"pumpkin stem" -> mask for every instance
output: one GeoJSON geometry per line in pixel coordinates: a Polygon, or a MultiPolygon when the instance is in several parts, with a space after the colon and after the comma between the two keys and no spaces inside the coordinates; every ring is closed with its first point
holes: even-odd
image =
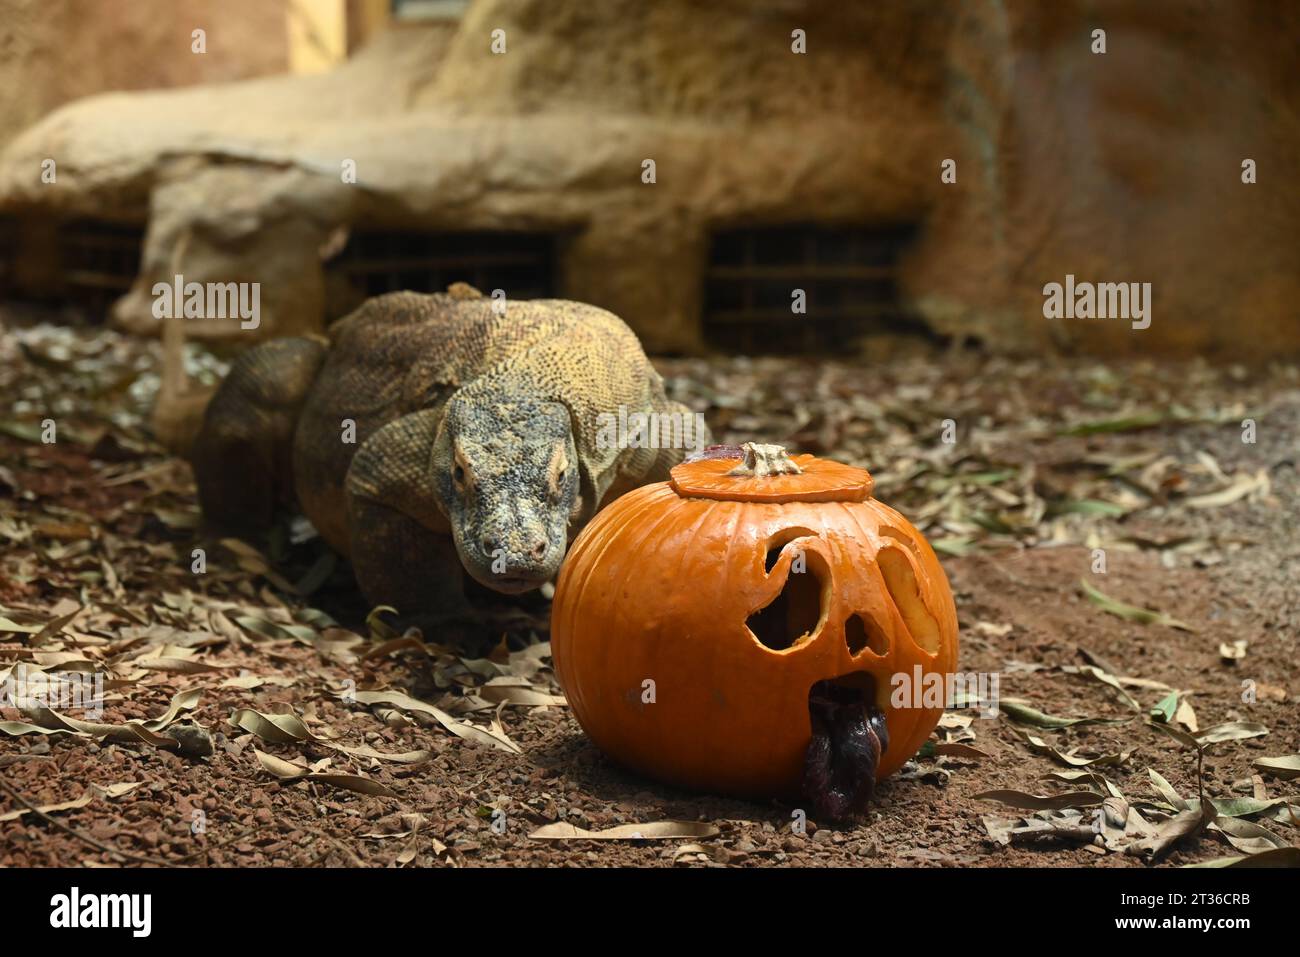
{"type": "Polygon", "coordinates": [[[763,444],[747,442],[742,445],[743,463],[726,474],[735,476],[763,478],[776,475],[801,474],[802,470],[791,460],[784,447],[776,444],[763,444]]]}

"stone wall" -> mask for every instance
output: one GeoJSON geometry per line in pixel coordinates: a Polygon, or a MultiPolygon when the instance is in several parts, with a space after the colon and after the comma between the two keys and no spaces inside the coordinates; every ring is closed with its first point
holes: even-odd
{"type": "Polygon", "coordinates": [[[95,3],[84,0],[0,0],[0,146],[60,105],[88,95],[102,92],[165,88],[230,81],[287,70],[288,61],[285,13],[287,0],[119,0],[95,3]],[[207,54],[191,53],[191,32],[199,27],[207,31],[207,54]]]}
{"type": "Polygon", "coordinates": [[[950,59],[956,70],[947,104],[966,139],[960,150],[963,202],[952,203],[937,186],[928,252],[916,259],[910,286],[926,313],[947,328],[972,330],[994,343],[1097,353],[1267,356],[1300,353],[1300,188],[1290,173],[1300,144],[1300,46],[1300,7],[1280,1],[1210,4],[1164,0],[1144,4],[1066,2],[977,6],[967,26],[954,31],[950,59]],[[1140,332],[1119,321],[1043,320],[1043,284],[1063,281],[1068,272],[1080,280],[1152,282],[1152,326],[1140,332]],[[1091,32],[1106,30],[1107,53],[1091,53],[1091,32]],[[1257,163],[1258,183],[1242,184],[1244,159],[1257,163]]]}
{"type": "MultiPolygon", "coordinates": [[[[322,257],[342,230],[359,226],[551,230],[565,237],[559,269],[563,294],[607,307],[627,318],[652,350],[699,351],[703,267],[710,231],[743,224],[911,222],[920,233],[902,265],[903,296],[937,332],[977,338],[997,349],[1267,356],[1300,351],[1300,194],[1286,166],[1300,144],[1295,108],[1300,8],[1275,0],[1222,4],[1159,0],[1137,6],[1112,0],[857,4],[809,0],[636,1],[477,0],[456,30],[410,27],[391,31],[332,73],[92,100],[61,111],[14,141],[0,159],[0,210],[96,215],[130,206],[150,219],[142,275],[115,315],[129,329],[152,331],[149,287],[169,273],[180,236],[190,235],[184,273],[196,281],[255,278],[263,283],[263,335],[320,328],[324,293],[322,257]],[[1135,332],[1125,320],[1045,320],[1042,288],[1069,273],[1080,281],[1153,283],[1152,327],[1135,332]],[[30,165],[41,155],[59,155],[67,172],[57,192],[34,186],[30,165]],[[1244,158],[1258,163],[1259,183],[1241,184],[1244,158]],[[957,162],[957,183],[940,182],[940,163],[957,162]],[[807,54],[790,52],[795,29],[807,31],[807,54]],[[1096,28],[1106,29],[1107,53],[1090,52],[1096,28]],[[644,160],[656,161],[656,183],[641,182],[644,160]],[[504,30],[506,53],[491,51],[495,30],[504,30]],[[343,183],[338,171],[354,163],[358,182],[343,183]]],[[[195,332],[217,338],[246,335],[214,324],[195,332]]]]}

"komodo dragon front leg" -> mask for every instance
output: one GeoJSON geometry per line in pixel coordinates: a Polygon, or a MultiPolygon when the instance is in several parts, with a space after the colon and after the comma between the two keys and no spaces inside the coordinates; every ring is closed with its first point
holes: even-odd
{"type": "Polygon", "coordinates": [[[351,542],[350,555],[357,582],[371,604],[396,607],[404,624],[416,624],[424,629],[450,620],[471,621],[476,615],[464,592],[464,572],[446,521],[436,503],[429,476],[435,435],[441,410],[430,409],[399,417],[373,434],[360,446],[349,467],[345,486],[351,542]]]}

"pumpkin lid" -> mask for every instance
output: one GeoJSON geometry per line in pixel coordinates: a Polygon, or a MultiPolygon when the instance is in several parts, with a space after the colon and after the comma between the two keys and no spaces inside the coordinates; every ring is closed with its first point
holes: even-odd
{"type": "Polygon", "coordinates": [[[806,454],[790,457],[782,446],[750,443],[739,446],[712,446],[671,470],[670,486],[680,497],[774,503],[803,502],[862,501],[870,497],[875,483],[867,470],[806,454]]]}

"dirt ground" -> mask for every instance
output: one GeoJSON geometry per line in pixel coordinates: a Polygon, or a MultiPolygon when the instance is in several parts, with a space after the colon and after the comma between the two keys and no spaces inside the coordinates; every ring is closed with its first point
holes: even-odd
{"type": "MultiPolygon", "coordinates": [[[[660,361],[672,392],[706,414],[721,440],[766,439],[869,467],[880,498],[909,516],[937,546],[954,589],[961,626],[961,671],[1000,674],[1001,714],[951,708],[923,754],[881,785],[871,817],[855,826],[795,828],[792,807],[684,793],[622,771],[593,748],[561,702],[547,656],[545,602],[520,608],[517,623],[470,654],[393,632],[364,605],[347,572],[299,522],[266,542],[225,540],[201,528],[189,468],[151,443],[142,425],[157,378],[155,347],[99,330],[74,331],[5,314],[0,328],[0,679],[25,669],[102,675],[108,703],[94,724],[73,713],[0,708],[0,865],[176,865],[1108,866],[1179,865],[1266,853],[1285,861],[1300,841],[1297,639],[1300,620],[1300,547],[1296,546],[1300,381],[1298,369],[1084,361],[1012,361],[961,351],[833,362],[728,359],[660,361]],[[676,821],[659,840],[530,837],[557,822],[590,830],[676,821]],[[43,420],[53,418],[57,441],[42,442],[43,420]],[[193,573],[194,548],[204,548],[206,572],[193,573]],[[1200,814],[1202,791],[1218,816],[1200,814]]],[[[220,364],[193,354],[194,370],[210,377],[220,364]]]]}

